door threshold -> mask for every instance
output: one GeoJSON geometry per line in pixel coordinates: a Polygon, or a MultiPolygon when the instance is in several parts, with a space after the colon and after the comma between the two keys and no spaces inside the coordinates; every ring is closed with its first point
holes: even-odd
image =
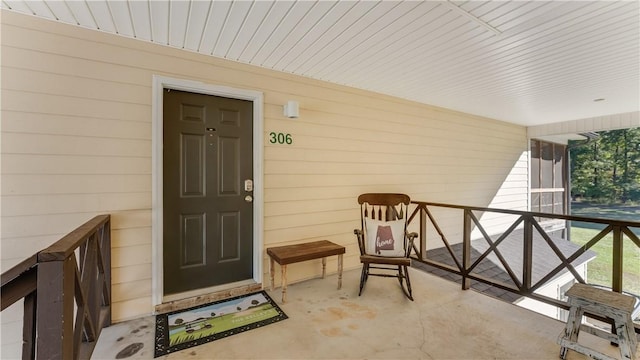
{"type": "Polygon", "coordinates": [[[201,289],[175,294],[168,295],[163,297],[163,303],[155,306],[155,314],[171,312],[205,304],[216,301],[230,298],[256,292],[262,290],[262,283],[257,283],[253,280],[242,281],[201,289]]]}

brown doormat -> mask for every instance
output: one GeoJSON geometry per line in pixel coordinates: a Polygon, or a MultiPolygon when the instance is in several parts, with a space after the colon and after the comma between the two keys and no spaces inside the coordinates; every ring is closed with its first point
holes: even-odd
{"type": "Polygon", "coordinates": [[[280,321],[289,318],[265,292],[261,291],[257,293],[239,296],[183,310],[162,314],[156,316],[155,350],[154,357],[160,356],[182,350],[280,321]]]}

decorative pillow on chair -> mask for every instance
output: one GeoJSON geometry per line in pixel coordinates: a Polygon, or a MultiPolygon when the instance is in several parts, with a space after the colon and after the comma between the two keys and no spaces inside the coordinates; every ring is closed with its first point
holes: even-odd
{"type": "Polygon", "coordinates": [[[386,221],[372,220],[373,219],[365,219],[366,243],[366,252],[370,255],[374,255],[396,257],[405,257],[404,241],[405,225],[405,220],[386,221]]]}

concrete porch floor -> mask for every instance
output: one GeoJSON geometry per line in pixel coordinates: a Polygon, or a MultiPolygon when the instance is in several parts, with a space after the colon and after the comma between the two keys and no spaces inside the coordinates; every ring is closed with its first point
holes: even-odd
{"type": "MultiPolygon", "coordinates": [[[[345,271],[342,290],[336,290],[337,279],[335,274],[324,279],[313,279],[288,286],[288,302],[282,305],[280,288],[267,292],[290,318],[280,322],[161,357],[163,359],[497,359],[559,359],[559,347],[555,340],[564,327],[563,323],[470,290],[464,291],[456,284],[412,268],[411,275],[415,301],[411,302],[404,297],[396,279],[371,277],[362,296],[358,297],[359,270],[345,271]]],[[[116,324],[103,330],[93,355],[93,359],[153,359],[154,316],[116,324]],[[130,357],[117,357],[118,353],[134,343],[140,349],[130,357]]],[[[580,342],[616,358],[620,357],[619,351],[605,340],[581,332],[580,342]]],[[[584,355],[569,351],[567,359],[587,359],[584,355]]]]}

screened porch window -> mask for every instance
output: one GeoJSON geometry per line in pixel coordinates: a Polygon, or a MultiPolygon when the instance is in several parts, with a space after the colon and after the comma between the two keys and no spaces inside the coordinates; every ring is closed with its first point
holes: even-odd
{"type": "Polygon", "coordinates": [[[531,212],[538,212],[560,214],[564,214],[565,210],[565,175],[564,171],[565,167],[565,145],[552,143],[539,140],[531,140],[531,212]]]}

